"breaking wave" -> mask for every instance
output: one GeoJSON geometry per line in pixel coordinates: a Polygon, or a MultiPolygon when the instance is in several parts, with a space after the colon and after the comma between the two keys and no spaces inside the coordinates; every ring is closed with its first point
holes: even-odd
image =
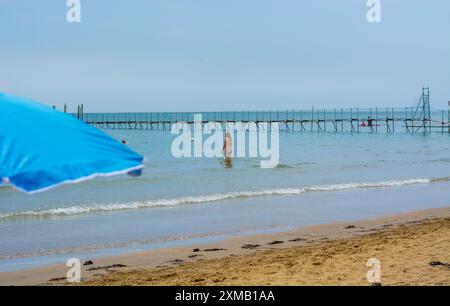
{"type": "Polygon", "coordinates": [[[321,192],[338,191],[354,189],[376,188],[402,186],[420,184],[426,184],[435,182],[450,181],[450,176],[443,178],[394,180],[375,182],[345,183],[341,184],[323,185],[300,188],[286,188],[268,189],[252,191],[244,191],[212,194],[208,195],[190,196],[168,199],[158,199],[154,200],[113,204],[93,204],[85,206],[75,206],[42,210],[17,212],[5,214],[0,214],[0,220],[11,218],[42,217],[75,215],[92,213],[97,212],[105,212],[131,210],[158,207],[177,206],[189,204],[197,204],[234,199],[240,199],[269,196],[293,196],[302,194],[308,192],[321,192]]]}

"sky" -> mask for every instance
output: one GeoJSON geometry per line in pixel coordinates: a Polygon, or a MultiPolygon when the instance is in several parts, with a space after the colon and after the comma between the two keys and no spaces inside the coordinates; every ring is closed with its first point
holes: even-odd
{"type": "Polygon", "coordinates": [[[450,0],[381,0],[381,23],[368,23],[366,0],[281,0],[136,0],[130,1],[108,0],[81,0],[81,23],[68,23],[66,0],[0,0],[0,91],[27,97],[61,108],[65,102],[73,112],[78,104],[84,103],[85,112],[129,112],[304,109],[317,108],[409,106],[416,104],[423,85],[431,88],[432,108],[447,109],[450,98],[450,0]]]}

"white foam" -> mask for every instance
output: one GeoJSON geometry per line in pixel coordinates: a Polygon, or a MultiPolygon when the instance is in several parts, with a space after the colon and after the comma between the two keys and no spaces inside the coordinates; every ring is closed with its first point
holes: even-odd
{"type": "Polygon", "coordinates": [[[356,183],[349,183],[330,185],[311,187],[305,189],[308,191],[331,191],[351,189],[362,188],[374,188],[387,187],[400,186],[418,184],[426,184],[431,182],[431,179],[409,179],[407,180],[394,180],[378,182],[366,183],[368,182],[356,183]]]}
{"type": "Polygon", "coordinates": [[[146,208],[170,206],[176,206],[188,204],[196,204],[243,198],[249,198],[267,196],[280,196],[299,195],[306,192],[325,192],[364,188],[376,188],[400,186],[431,183],[433,179],[409,179],[405,180],[395,180],[375,182],[348,183],[328,185],[323,185],[301,188],[290,188],[268,189],[256,191],[246,191],[222,193],[211,194],[209,195],[191,196],[169,199],[161,199],[139,202],[131,202],[120,204],[95,204],[87,206],[76,206],[36,211],[27,211],[5,214],[0,214],[0,219],[4,219],[18,217],[33,217],[62,216],[84,214],[96,212],[105,212],[127,210],[133,210],[146,208]]]}

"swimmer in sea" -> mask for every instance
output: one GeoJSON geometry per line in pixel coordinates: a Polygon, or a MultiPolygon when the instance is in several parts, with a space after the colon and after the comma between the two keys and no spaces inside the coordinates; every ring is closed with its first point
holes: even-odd
{"type": "Polygon", "coordinates": [[[230,132],[226,132],[225,138],[224,139],[223,150],[225,166],[227,168],[231,168],[232,166],[232,138],[230,132]]]}

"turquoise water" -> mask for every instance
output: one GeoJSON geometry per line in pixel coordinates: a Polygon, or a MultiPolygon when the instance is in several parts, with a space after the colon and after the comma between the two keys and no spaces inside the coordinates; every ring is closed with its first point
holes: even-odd
{"type": "MultiPolygon", "coordinates": [[[[184,112],[170,113],[166,112],[152,113],[84,113],[81,117],[83,121],[91,123],[120,121],[123,122],[131,122],[140,121],[151,122],[164,121],[168,122],[185,121],[193,121],[196,114],[201,114],[204,120],[213,121],[273,121],[277,120],[281,121],[286,120],[307,120],[316,119],[324,120],[357,118],[361,120],[366,120],[369,116],[382,124],[386,118],[399,120],[412,119],[412,118],[419,119],[421,112],[416,107],[408,107],[404,108],[363,108],[329,109],[293,110],[259,111],[196,112],[184,112]]],[[[450,114],[450,110],[443,110],[431,109],[430,116],[436,123],[443,122],[449,122],[450,114]]],[[[78,114],[72,114],[74,117],[78,114]]]]}
{"type": "Polygon", "coordinates": [[[225,237],[252,233],[277,231],[304,225],[373,217],[383,214],[426,208],[448,206],[450,193],[450,135],[437,133],[408,135],[403,133],[389,134],[280,133],[280,163],[276,169],[260,169],[259,159],[233,159],[231,168],[227,167],[221,158],[173,158],[170,150],[173,137],[168,131],[132,130],[105,130],[117,139],[126,139],[131,147],[146,156],[147,164],[143,176],[138,178],[123,176],[98,179],[75,185],[67,185],[48,192],[31,196],[20,193],[8,187],[0,187],[0,271],[14,270],[67,259],[74,256],[88,258],[153,248],[217,240],[225,237]]]}

